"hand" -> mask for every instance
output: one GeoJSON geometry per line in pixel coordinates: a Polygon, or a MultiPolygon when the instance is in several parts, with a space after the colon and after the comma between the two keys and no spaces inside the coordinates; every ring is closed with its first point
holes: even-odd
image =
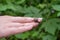
{"type": "Polygon", "coordinates": [[[28,17],[19,17],[7,16],[0,16],[0,37],[5,37],[10,35],[14,35],[15,34],[24,32],[30,30],[34,27],[35,27],[40,23],[37,23],[42,21],[42,18],[38,18],[38,22],[34,22],[34,18],[28,17]]]}

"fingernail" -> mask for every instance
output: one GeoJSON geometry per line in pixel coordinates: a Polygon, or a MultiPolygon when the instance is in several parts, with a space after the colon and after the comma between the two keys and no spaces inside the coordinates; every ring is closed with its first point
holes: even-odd
{"type": "Polygon", "coordinates": [[[43,18],[38,18],[38,22],[41,22],[43,18]]]}

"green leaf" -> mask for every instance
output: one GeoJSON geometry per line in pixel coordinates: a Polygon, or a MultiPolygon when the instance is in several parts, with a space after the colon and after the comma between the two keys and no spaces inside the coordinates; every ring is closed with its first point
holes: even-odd
{"type": "Polygon", "coordinates": [[[31,6],[29,7],[25,10],[26,12],[25,16],[36,17],[42,17],[42,14],[41,14],[39,9],[35,7],[31,6]]]}
{"type": "Polygon", "coordinates": [[[16,34],[15,37],[18,38],[24,39],[29,37],[30,33],[26,32],[21,34],[16,34]]]}
{"type": "Polygon", "coordinates": [[[5,38],[1,38],[0,40],[7,40],[5,38]]]}
{"type": "Polygon", "coordinates": [[[32,35],[33,38],[38,36],[38,34],[40,33],[35,31],[32,35]]]}
{"type": "Polygon", "coordinates": [[[38,8],[31,6],[27,9],[32,10],[30,11],[34,14],[38,14],[40,11],[38,8]]]}
{"type": "Polygon", "coordinates": [[[26,17],[33,17],[34,14],[30,13],[23,15],[26,17]]]}
{"type": "Polygon", "coordinates": [[[52,5],[53,9],[57,10],[55,11],[60,11],[60,5],[52,5]]]}
{"type": "Polygon", "coordinates": [[[7,9],[5,10],[9,9],[15,12],[21,13],[25,13],[24,8],[18,5],[10,4],[8,4],[6,5],[7,9]]]}
{"type": "Polygon", "coordinates": [[[15,12],[24,13],[25,13],[24,7],[22,7],[18,5],[14,5],[16,9],[15,12]]]}
{"type": "Polygon", "coordinates": [[[43,8],[47,5],[45,4],[39,4],[38,7],[43,8]]]}
{"type": "Polygon", "coordinates": [[[58,27],[59,25],[60,27],[60,24],[57,23],[60,23],[59,19],[60,21],[60,19],[54,18],[55,19],[50,19],[43,23],[42,27],[45,27],[45,31],[53,35],[55,35],[56,30],[58,27]]]}
{"type": "Polygon", "coordinates": [[[5,0],[7,4],[14,2],[16,1],[14,0],[5,0]]]}
{"type": "Polygon", "coordinates": [[[43,37],[43,40],[56,40],[56,37],[51,35],[47,35],[43,37]]]}
{"type": "Polygon", "coordinates": [[[37,12],[37,14],[41,11],[37,8],[32,6],[29,7],[24,10],[28,13],[36,14],[37,12]]]}
{"type": "Polygon", "coordinates": [[[42,38],[47,34],[45,32],[41,32],[38,37],[38,38],[42,38]]]}
{"type": "Polygon", "coordinates": [[[0,11],[5,11],[7,9],[6,5],[0,4],[0,11]]]}
{"type": "Polygon", "coordinates": [[[60,11],[57,15],[58,18],[60,15],[60,11]]]}
{"type": "Polygon", "coordinates": [[[16,10],[15,5],[11,4],[8,4],[6,5],[7,9],[10,9],[14,11],[16,10]]]}
{"type": "Polygon", "coordinates": [[[60,30],[60,26],[58,26],[58,30],[60,30]]]}
{"type": "Polygon", "coordinates": [[[18,4],[21,4],[25,2],[25,0],[20,0],[14,3],[18,4]]]}

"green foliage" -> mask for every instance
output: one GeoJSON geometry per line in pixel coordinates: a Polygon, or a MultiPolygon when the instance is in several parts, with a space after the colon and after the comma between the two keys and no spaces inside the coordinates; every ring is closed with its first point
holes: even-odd
{"type": "Polygon", "coordinates": [[[47,35],[43,37],[43,40],[56,40],[56,37],[49,35],[47,35]]]}
{"type": "Polygon", "coordinates": [[[5,40],[7,39],[3,38],[1,39],[0,40],[5,40]]]}
{"type": "Polygon", "coordinates": [[[60,11],[60,5],[53,5],[53,7],[52,5],[53,9],[57,10],[55,11],[60,11]]]}
{"type": "Polygon", "coordinates": [[[0,0],[0,15],[4,15],[17,16],[23,16],[24,18],[24,16],[37,18],[40,17],[44,18],[43,19],[42,23],[40,23],[38,27],[33,29],[30,31],[19,34],[14,35],[7,38],[4,38],[0,39],[1,40],[9,40],[7,39],[12,40],[58,40],[56,39],[60,40],[60,33],[59,35],[60,29],[60,0],[0,0]]]}
{"type": "Polygon", "coordinates": [[[57,30],[60,25],[60,24],[57,23],[60,23],[59,19],[60,21],[60,19],[54,18],[52,19],[50,19],[43,23],[42,27],[44,27],[46,32],[51,33],[49,34],[55,35],[56,30],[57,30]]]}
{"type": "Polygon", "coordinates": [[[21,34],[16,34],[15,36],[16,38],[20,38],[24,39],[29,37],[30,33],[26,32],[21,34]]]}
{"type": "Polygon", "coordinates": [[[59,17],[60,16],[60,12],[56,15],[59,17]]]}

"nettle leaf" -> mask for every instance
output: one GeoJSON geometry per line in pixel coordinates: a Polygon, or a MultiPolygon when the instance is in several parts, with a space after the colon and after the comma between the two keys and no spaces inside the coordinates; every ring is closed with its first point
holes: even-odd
{"type": "Polygon", "coordinates": [[[55,35],[56,30],[60,25],[60,24],[57,23],[60,23],[59,19],[60,21],[60,19],[55,18],[53,19],[47,20],[47,21],[43,23],[42,27],[45,27],[45,31],[53,35],[55,35]]]}
{"type": "Polygon", "coordinates": [[[47,5],[45,4],[39,4],[38,7],[43,8],[47,5]]]}
{"type": "Polygon", "coordinates": [[[0,11],[5,11],[7,9],[6,5],[0,4],[0,11]]]}
{"type": "Polygon", "coordinates": [[[56,15],[59,17],[60,16],[60,12],[56,15]]]}
{"type": "Polygon", "coordinates": [[[30,36],[33,37],[33,38],[38,36],[39,32],[33,31],[33,34],[30,36]]]}
{"type": "Polygon", "coordinates": [[[15,5],[16,11],[15,9],[16,12],[25,13],[24,7],[18,6],[20,5],[15,5]]]}
{"type": "Polygon", "coordinates": [[[0,4],[0,11],[6,11],[8,9],[16,10],[13,4],[8,4],[6,5],[0,4]]]}
{"type": "Polygon", "coordinates": [[[38,38],[42,38],[47,34],[45,32],[41,32],[38,37],[38,38]]]}
{"type": "Polygon", "coordinates": [[[20,5],[9,4],[7,5],[8,9],[10,9],[14,11],[14,12],[25,13],[24,7],[18,6],[20,5]]]}
{"type": "Polygon", "coordinates": [[[55,11],[60,11],[60,5],[52,5],[53,9],[57,10],[55,11]]]}
{"type": "Polygon", "coordinates": [[[5,38],[1,38],[0,40],[7,40],[5,38]]]}
{"type": "Polygon", "coordinates": [[[17,0],[19,1],[15,2],[17,4],[21,4],[25,2],[25,0],[17,0]]]}
{"type": "Polygon", "coordinates": [[[16,10],[15,6],[12,4],[8,4],[6,5],[7,9],[16,10]]]}
{"type": "Polygon", "coordinates": [[[6,3],[10,3],[15,2],[15,0],[6,0],[6,3]]]}
{"type": "Polygon", "coordinates": [[[10,9],[11,10],[15,12],[22,13],[26,13],[24,9],[25,8],[18,5],[10,4],[5,4],[7,5],[0,4],[0,11],[5,11],[10,9]]]}
{"type": "Polygon", "coordinates": [[[5,10],[9,9],[15,12],[24,13],[25,13],[24,8],[18,5],[10,4],[8,4],[6,5],[7,9],[5,10]]]}
{"type": "Polygon", "coordinates": [[[16,34],[15,37],[18,38],[24,39],[29,37],[30,33],[26,32],[21,34],[16,34]]]}
{"type": "Polygon", "coordinates": [[[17,16],[15,12],[14,14],[12,11],[5,11],[5,15],[13,16],[17,16]]]}
{"type": "Polygon", "coordinates": [[[26,14],[23,16],[29,17],[33,17],[34,14],[30,13],[26,14]]]}
{"type": "Polygon", "coordinates": [[[43,40],[56,40],[56,37],[51,35],[47,35],[43,37],[43,40]]]}
{"type": "Polygon", "coordinates": [[[6,11],[7,9],[16,10],[15,6],[13,4],[9,4],[5,5],[1,4],[0,7],[0,11],[6,11]]]}
{"type": "Polygon", "coordinates": [[[30,13],[30,12],[34,14],[41,12],[40,11],[38,8],[31,6],[25,9],[27,10],[24,10],[28,13],[30,13]]]}
{"type": "Polygon", "coordinates": [[[31,6],[26,9],[28,10],[25,10],[26,12],[25,16],[36,17],[41,17],[42,16],[39,9],[35,7],[31,6]]]}
{"type": "Polygon", "coordinates": [[[30,9],[32,13],[34,13],[35,14],[40,12],[40,10],[38,8],[31,6],[27,9],[30,9]]]}

